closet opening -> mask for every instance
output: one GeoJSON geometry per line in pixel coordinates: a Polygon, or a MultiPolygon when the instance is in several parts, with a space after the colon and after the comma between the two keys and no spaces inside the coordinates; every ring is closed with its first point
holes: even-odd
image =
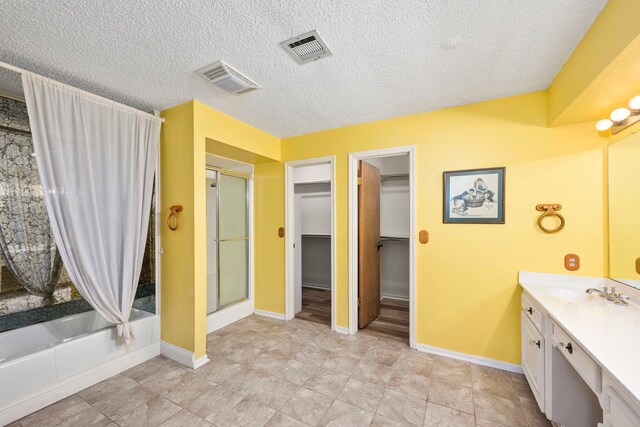
{"type": "Polygon", "coordinates": [[[329,158],[308,160],[299,162],[286,163],[285,180],[286,194],[285,199],[287,240],[286,244],[287,298],[286,319],[296,318],[317,323],[335,329],[334,265],[335,243],[334,234],[333,159],[329,158]]]}
{"type": "Polygon", "coordinates": [[[350,154],[350,333],[364,333],[373,336],[401,341],[412,347],[415,347],[414,324],[415,267],[414,258],[414,208],[413,149],[396,150],[350,154]]]}

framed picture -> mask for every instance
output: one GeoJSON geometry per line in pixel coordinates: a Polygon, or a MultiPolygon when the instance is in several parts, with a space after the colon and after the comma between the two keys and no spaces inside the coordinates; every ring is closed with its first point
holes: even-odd
{"type": "Polygon", "coordinates": [[[444,202],[443,223],[480,223],[505,224],[504,210],[505,188],[505,167],[493,168],[444,172],[444,202]]]}

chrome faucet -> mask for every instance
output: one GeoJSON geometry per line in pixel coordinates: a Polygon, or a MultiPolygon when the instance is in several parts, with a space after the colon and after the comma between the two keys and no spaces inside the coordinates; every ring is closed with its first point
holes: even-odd
{"type": "Polygon", "coordinates": [[[602,290],[595,288],[588,288],[585,293],[591,294],[595,292],[599,294],[599,296],[608,300],[616,304],[628,305],[628,301],[631,298],[622,294],[616,293],[616,288],[612,287],[609,291],[609,288],[605,286],[602,290]]]}

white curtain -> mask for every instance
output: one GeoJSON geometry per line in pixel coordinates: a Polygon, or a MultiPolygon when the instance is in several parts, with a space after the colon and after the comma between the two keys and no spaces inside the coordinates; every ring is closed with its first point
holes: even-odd
{"type": "Polygon", "coordinates": [[[155,167],[157,159],[161,119],[46,78],[25,72],[22,77],[37,164],[45,196],[45,203],[58,249],[71,279],[84,299],[107,320],[118,325],[118,336],[128,343],[132,335],[129,318],[134,300],[144,253],[149,217],[155,167]]]}

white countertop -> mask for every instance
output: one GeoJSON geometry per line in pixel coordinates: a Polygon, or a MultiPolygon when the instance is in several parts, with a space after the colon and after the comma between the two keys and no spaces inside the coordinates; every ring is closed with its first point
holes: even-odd
{"type": "Polygon", "coordinates": [[[584,348],[603,369],[607,371],[640,402],[640,305],[640,291],[608,279],[576,276],[523,272],[519,272],[519,282],[523,289],[532,296],[563,329],[584,348]],[[601,288],[605,286],[615,286],[618,292],[628,295],[632,298],[628,307],[612,303],[594,294],[588,295],[584,291],[591,286],[601,288]]]}

